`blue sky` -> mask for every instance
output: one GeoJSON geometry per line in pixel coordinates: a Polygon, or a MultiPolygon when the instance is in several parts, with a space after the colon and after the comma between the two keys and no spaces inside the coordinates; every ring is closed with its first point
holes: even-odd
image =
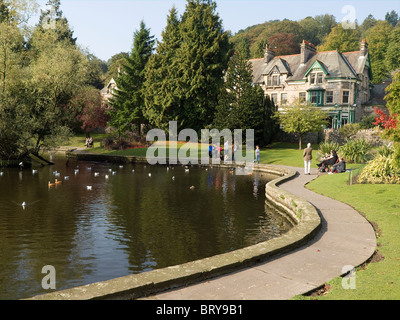
{"type": "MultiPolygon", "coordinates": [[[[61,0],[61,9],[68,20],[80,45],[84,47],[101,59],[106,61],[113,55],[122,51],[127,52],[131,50],[134,31],[138,29],[142,19],[151,32],[156,38],[161,39],[161,33],[166,24],[166,18],[170,9],[175,6],[181,15],[185,11],[186,0],[69,0],[61,0]]],[[[400,14],[400,0],[349,0],[345,1],[317,0],[292,0],[288,1],[266,0],[216,0],[218,13],[223,22],[224,30],[230,30],[233,34],[241,29],[270,20],[280,19],[300,20],[308,16],[313,16],[326,13],[334,15],[339,23],[347,17],[354,17],[360,24],[370,13],[377,19],[384,19],[386,13],[394,10],[400,14]]],[[[47,0],[38,0],[40,7],[44,10],[47,0]]]]}

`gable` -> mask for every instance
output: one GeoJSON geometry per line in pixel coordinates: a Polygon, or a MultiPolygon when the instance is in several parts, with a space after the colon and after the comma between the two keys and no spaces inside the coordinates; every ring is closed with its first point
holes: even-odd
{"type": "Polygon", "coordinates": [[[304,76],[307,77],[310,72],[318,70],[319,71],[323,71],[325,75],[329,75],[329,74],[325,66],[318,60],[316,60],[306,72],[304,76]]]}
{"type": "Polygon", "coordinates": [[[290,74],[290,67],[288,63],[284,60],[280,58],[274,58],[273,60],[269,62],[263,73],[265,75],[269,75],[274,73],[285,74],[290,74]]]}

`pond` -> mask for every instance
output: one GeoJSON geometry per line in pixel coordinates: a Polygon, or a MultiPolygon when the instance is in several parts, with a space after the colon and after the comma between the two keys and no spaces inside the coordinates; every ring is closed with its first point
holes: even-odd
{"type": "Polygon", "coordinates": [[[0,299],[19,299],[50,292],[42,288],[42,279],[47,275],[41,271],[44,266],[53,266],[56,272],[56,291],[82,285],[183,263],[231,251],[279,236],[288,231],[292,226],[271,208],[265,200],[265,184],[275,177],[255,172],[250,175],[237,175],[234,168],[224,169],[212,167],[154,166],[139,164],[127,164],[123,165],[95,162],[82,162],[57,156],[55,165],[46,167],[29,169],[0,168],[0,299]]]}

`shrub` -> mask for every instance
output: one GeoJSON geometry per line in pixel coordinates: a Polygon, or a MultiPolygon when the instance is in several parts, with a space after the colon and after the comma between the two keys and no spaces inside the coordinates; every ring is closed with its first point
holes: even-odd
{"type": "Polygon", "coordinates": [[[393,146],[384,145],[377,149],[377,154],[382,156],[385,157],[393,156],[395,150],[393,146]]]}
{"type": "Polygon", "coordinates": [[[319,144],[318,159],[320,159],[326,155],[327,154],[329,155],[332,149],[333,150],[338,151],[339,147],[339,144],[335,142],[326,141],[319,144]]]}
{"type": "Polygon", "coordinates": [[[380,154],[378,154],[373,160],[369,161],[365,167],[361,171],[357,178],[358,182],[362,183],[383,184],[400,184],[400,169],[395,163],[394,158],[394,154],[387,157],[380,154]]]}
{"type": "Polygon", "coordinates": [[[347,141],[357,134],[357,133],[360,129],[360,127],[358,123],[349,123],[339,128],[339,134],[343,136],[345,139],[347,141]]]}
{"type": "Polygon", "coordinates": [[[368,155],[369,151],[373,148],[371,146],[366,140],[362,139],[358,139],[356,140],[351,140],[339,148],[339,154],[344,158],[346,162],[360,163],[364,163],[368,161],[368,155]]]}
{"type": "Polygon", "coordinates": [[[359,123],[360,130],[361,129],[370,129],[375,127],[374,123],[375,121],[376,115],[368,115],[370,116],[366,116],[362,117],[359,123]]]}

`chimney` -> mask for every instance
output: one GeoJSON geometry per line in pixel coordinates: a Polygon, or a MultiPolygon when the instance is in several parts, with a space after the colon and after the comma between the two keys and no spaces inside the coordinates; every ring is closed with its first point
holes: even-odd
{"type": "Polygon", "coordinates": [[[316,53],[316,49],[314,45],[311,43],[305,40],[304,39],[301,45],[301,50],[300,55],[301,59],[300,63],[303,64],[304,64],[308,61],[310,57],[316,53]]]}
{"type": "Polygon", "coordinates": [[[275,55],[274,51],[270,50],[269,46],[268,45],[267,43],[265,50],[264,57],[264,61],[265,63],[269,63],[270,61],[274,59],[275,55]]]}
{"type": "Polygon", "coordinates": [[[360,50],[360,56],[366,56],[368,52],[368,45],[366,41],[366,39],[363,39],[361,43],[360,50]]]}

